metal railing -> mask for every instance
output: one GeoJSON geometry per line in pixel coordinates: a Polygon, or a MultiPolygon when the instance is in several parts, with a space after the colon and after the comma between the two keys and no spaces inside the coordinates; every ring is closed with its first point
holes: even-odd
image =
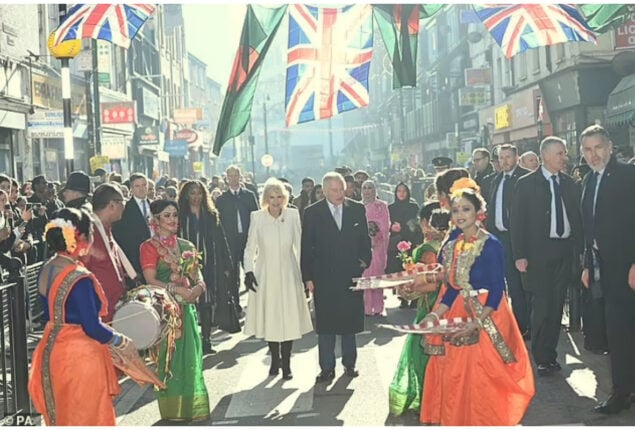
{"type": "Polygon", "coordinates": [[[28,375],[27,320],[25,286],[25,279],[18,269],[9,275],[9,282],[0,286],[0,309],[2,309],[2,315],[0,331],[0,416],[6,416],[21,413],[31,413],[31,407],[28,392],[28,375]]]}

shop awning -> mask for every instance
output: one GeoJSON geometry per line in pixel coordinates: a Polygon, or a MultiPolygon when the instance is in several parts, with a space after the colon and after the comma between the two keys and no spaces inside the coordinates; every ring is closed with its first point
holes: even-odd
{"type": "Polygon", "coordinates": [[[609,95],[605,115],[606,124],[610,126],[616,126],[628,123],[635,118],[635,73],[623,78],[609,95]]]}

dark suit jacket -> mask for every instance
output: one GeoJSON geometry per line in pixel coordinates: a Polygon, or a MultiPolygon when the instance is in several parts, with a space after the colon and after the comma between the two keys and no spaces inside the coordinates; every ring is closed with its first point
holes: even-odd
{"type": "MultiPolygon", "coordinates": [[[[136,271],[138,275],[142,275],[142,271],[140,265],[139,248],[142,243],[151,237],[150,231],[147,221],[144,217],[134,197],[131,197],[126,204],[121,220],[112,224],[112,232],[115,239],[125,254],[136,271]]],[[[148,209],[150,203],[148,200],[148,209]]]]}
{"type": "Polygon", "coordinates": [[[250,223],[250,216],[251,212],[258,210],[259,206],[256,198],[253,192],[241,187],[238,196],[235,196],[229,189],[216,199],[216,206],[219,211],[222,225],[223,225],[232,254],[232,259],[235,264],[242,263],[245,244],[250,223]],[[238,230],[238,223],[236,213],[237,209],[240,214],[243,235],[239,237],[238,230]]]}
{"type": "MultiPolygon", "coordinates": [[[[631,264],[635,264],[635,230],[632,226],[635,219],[635,166],[623,164],[612,158],[607,166],[600,182],[595,211],[595,235],[601,259],[610,269],[600,275],[605,279],[609,276],[616,276],[622,280],[618,283],[625,289],[622,293],[629,293],[627,274],[631,264]]],[[[584,176],[583,185],[583,196],[586,191],[586,185],[593,171],[584,176]]],[[[585,266],[589,268],[590,257],[588,258],[589,249],[586,250],[585,266]]]]}
{"type": "Polygon", "coordinates": [[[303,281],[312,281],[315,288],[316,333],[321,334],[354,334],[364,330],[363,292],[354,292],[349,289],[353,285],[352,278],[361,276],[364,270],[362,263],[366,267],[370,265],[372,254],[365,209],[363,205],[347,198],[342,211],[342,230],[338,229],[326,199],[321,200],[305,209],[302,232],[301,265],[303,281]]]}
{"type": "MultiPolygon", "coordinates": [[[[500,232],[495,225],[496,197],[498,188],[503,178],[504,174],[502,171],[498,173],[494,173],[487,177],[487,186],[488,194],[482,194],[483,196],[487,196],[487,204],[488,216],[486,220],[486,224],[487,230],[497,236],[500,236],[500,232]]],[[[509,222],[508,231],[510,231],[512,223],[511,218],[511,210],[515,186],[519,178],[531,172],[530,171],[519,166],[518,165],[509,179],[510,183],[507,189],[507,193],[504,197],[505,206],[502,211],[506,211],[509,217],[509,222]]]]}
{"type": "MultiPolygon", "coordinates": [[[[514,260],[528,258],[530,266],[535,261],[545,261],[558,255],[554,254],[563,250],[556,247],[563,242],[550,239],[551,217],[551,198],[550,183],[545,178],[540,167],[538,169],[520,178],[517,182],[512,202],[512,209],[510,222],[511,228],[512,251],[514,260]]],[[[563,201],[571,228],[569,257],[573,257],[573,253],[580,255],[583,248],[583,237],[580,204],[580,193],[579,188],[571,177],[565,174],[560,174],[560,184],[563,201]]]]}

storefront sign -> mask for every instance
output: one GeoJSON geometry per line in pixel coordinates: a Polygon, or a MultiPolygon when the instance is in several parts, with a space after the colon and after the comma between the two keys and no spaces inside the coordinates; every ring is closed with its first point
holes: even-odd
{"type": "MultiPolygon", "coordinates": [[[[57,77],[51,78],[39,75],[33,73],[33,105],[40,106],[56,109],[62,109],[62,101],[61,78],[57,77]]],[[[73,115],[86,115],[86,104],[84,101],[85,90],[82,86],[71,83],[71,107],[73,115]]]]}
{"type": "Polygon", "coordinates": [[[119,102],[101,103],[101,112],[102,124],[124,124],[136,122],[136,104],[133,100],[129,102],[119,102]]]}
{"type": "Polygon", "coordinates": [[[159,126],[148,126],[146,127],[138,127],[135,131],[135,143],[139,146],[155,145],[159,145],[160,142],[159,137],[159,126]]]}
{"type": "Polygon", "coordinates": [[[126,158],[126,141],[123,135],[118,135],[104,134],[101,141],[102,149],[102,155],[109,157],[111,160],[116,159],[118,160],[126,158]]]}
{"type": "Polygon", "coordinates": [[[111,162],[110,161],[109,157],[102,155],[98,155],[90,158],[89,161],[91,172],[93,173],[99,168],[105,169],[107,165],[111,162]]]}
{"type": "Polygon", "coordinates": [[[506,104],[495,109],[494,116],[495,116],[494,120],[495,130],[511,127],[511,104],[506,104]]]}
{"type": "Polygon", "coordinates": [[[184,157],[187,153],[187,142],[184,140],[166,140],[164,146],[164,151],[168,153],[172,157],[184,157]]]}
{"type": "Polygon", "coordinates": [[[626,49],[631,49],[635,48],[635,14],[632,14],[629,19],[625,21],[623,25],[615,29],[615,50],[626,49]]]}
{"type": "Polygon", "coordinates": [[[459,106],[470,106],[489,105],[491,97],[491,90],[489,86],[483,86],[479,87],[467,87],[459,88],[459,106]]]}
{"type": "Polygon", "coordinates": [[[203,113],[201,108],[190,108],[186,109],[174,109],[174,123],[180,124],[191,125],[195,123],[199,120],[203,119],[203,113]]]}
{"type": "Polygon", "coordinates": [[[492,76],[490,68],[469,68],[465,70],[465,86],[470,87],[484,85],[491,85],[492,81],[492,76]]]}
{"type": "Polygon", "coordinates": [[[28,130],[27,128],[28,133],[31,138],[64,138],[64,128],[63,111],[60,110],[44,111],[37,110],[33,115],[29,115],[27,120],[28,130]]]}
{"type": "Polygon", "coordinates": [[[147,88],[143,87],[141,89],[141,99],[140,114],[141,114],[154,119],[160,119],[159,108],[159,97],[147,88]]]}

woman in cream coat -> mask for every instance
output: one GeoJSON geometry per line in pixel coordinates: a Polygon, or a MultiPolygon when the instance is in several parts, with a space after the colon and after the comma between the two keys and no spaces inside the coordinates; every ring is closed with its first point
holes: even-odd
{"type": "Polygon", "coordinates": [[[307,303],[305,297],[300,268],[301,224],[298,209],[287,207],[289,195],[282,181],[272,178],[265,183],[260,210],[251,213],[251,221],[244,256],[245,284],[249,291],[244,334],[267,340],[272,357],[269,375],[276,376],[281,367],[285,381],[291,379],[290,360],[292,341],[313,330],[307,303]]]}

